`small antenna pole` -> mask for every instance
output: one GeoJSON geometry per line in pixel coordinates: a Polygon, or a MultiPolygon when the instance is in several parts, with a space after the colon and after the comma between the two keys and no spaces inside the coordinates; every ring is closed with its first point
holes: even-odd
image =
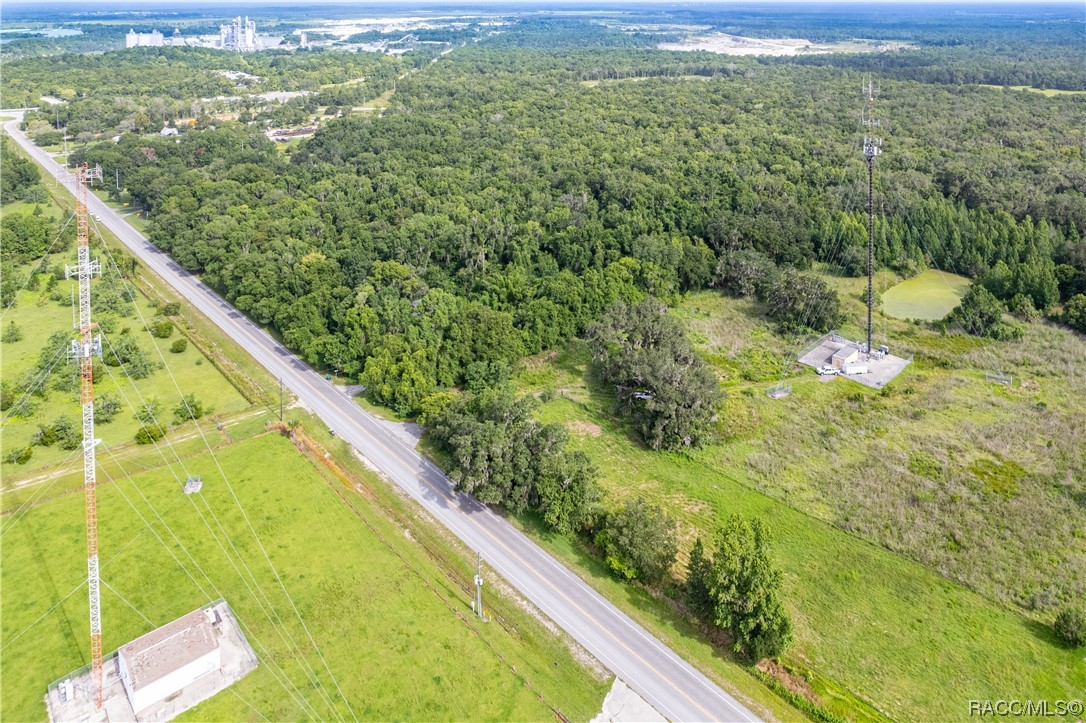
{"type": "Polygon", "coordinates": [[[479,617],[485,621],[485,617],[483,613],[482,600],[482,588],[483,584],[481,552],[477,557],[476,572],[474,578],[476,589],[476,594],[474,608],[479,617]]]}

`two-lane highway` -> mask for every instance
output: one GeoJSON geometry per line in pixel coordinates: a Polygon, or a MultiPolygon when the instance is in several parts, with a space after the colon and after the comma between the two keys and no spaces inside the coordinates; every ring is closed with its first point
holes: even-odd
{"type": "MultiPolygon", "coordinates": [[[[478,550],[486,561],[512,585],[668,719],[679,721],[754,721],[756,716],[582,581],[514,527],[469,496],[458,493],[440,470],[200,281],[186,272],[102,201],[92,196],[89,201],[90,209],[145,266],[156,273],[284,383],[310,409],[473,550],[478,550]]],[[[5,130],[51,174],[74,192],[74,182],[65,170],[18,129],[18,120],[6,123],[5,130]]]]}

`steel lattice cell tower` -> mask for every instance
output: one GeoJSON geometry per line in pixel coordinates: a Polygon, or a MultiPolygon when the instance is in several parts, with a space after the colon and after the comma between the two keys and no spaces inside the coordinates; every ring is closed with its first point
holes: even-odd
{"type": "MultiPolygon", "coordinates": [[[[881,152],[881,138],[865,133],[862,149],[868,169],[868,199],[867,203],[868,221],[868,261],[867,306],[867,338],[866,353],[871,354],[872,348],[873,273],[873,235],[874,213],[873,178],[874,160],[881,152]]],[[[861,116],[861,123],[873,134],[874,128],[881,127],[881,122],[874,117],[874,96],[876,92],[870,77],[864,82],[863,89],[866,107],[861,116]]]]}
{"type": "Polygon", "coordinates": [[[83,443],[84,481],[88,561],[88,578],[92,671],[96,708],[101,709],[103,697],[102,644],[96,496],[96,473],[94,423],[93,380],[92,365],[94,355],[101,356],[101,337],[93,333],[96,327],[91,320],[91,293],[90,284],[92,276],[101,273],[100,261],[90,259],[87,199],[89,179],[102,179],[101,167],[90,168],[85,164],[76,169],[76,211],[78,242],[78,265],[66,267],[66,277],[78,276],[79,306],[78,337],[71,342],[70,357],[78,360],[80,367],[83,443]]]}

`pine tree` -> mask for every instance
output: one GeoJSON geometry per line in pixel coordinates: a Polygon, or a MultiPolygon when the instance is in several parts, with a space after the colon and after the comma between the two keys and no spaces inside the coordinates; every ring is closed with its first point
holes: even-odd
{"type": "Polygon", "coordinates": [[[782,576],[773,566],[769,555],[767,530],[759,519],[749,523],[733,515],[725,527],[715,560],[710,588],[714,606],[714,623],[732,633],[735,651],[752,662],[779,655],[793,638],[791,622],[779,599],[782,576]]]}
{"type": "Polygon", "coordinates": [[[706,619],[711,619],[713,610],[713,602],[710,587],[713,565],[712,559],[706,556],[702,538],[698,537],[691,551],[687,567],[687,575],[685,587],[685,600],[689,609],[697,616],[706,619]]]}

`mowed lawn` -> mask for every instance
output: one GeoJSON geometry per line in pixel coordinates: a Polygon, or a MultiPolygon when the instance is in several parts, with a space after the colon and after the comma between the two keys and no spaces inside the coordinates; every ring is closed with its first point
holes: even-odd
{"type": "MultiPolygon", "coordinates": [[[[167,427],[173,423],[173,411],[183,395],[194,394],[212,414],[227,415],[249,408],[248,402],[192,343],[182,353],[171,353],[170,346],[183,335],[177,329],[166,339],[152,337],[144,328],[154,317],[155,309],[146,298],[137,294],[129,315],[115,319],[112,333],[102,332],[104,351],[117,341],[123,329],[128,328],[157,369],[147,378],[131,381],[120,367],[98,366],[101,371],[94,385],[96,397],[111,395],[121,402],[121,410],[110,423],[96,425],[96,436],[111,448],[131,442],[140,426],[126,400],[136,409],[145,401],[156,400],[161,403],[160,423],[167,427]]],[[[33,369],[41,354],[56,355],[54,371],[47,383],[45,397],[33,396],[35,408],[31,418],[10,417],[11,410],[4,413],[3,447],[9,449],[28,445],[39,424],[50,424],[59,417],[66,416],[79,426],[80,407],[78,385],[69,390],[54,389],[54,384],[65,375],[78,373],[76,365],[66,362],[66,349],[47,344],[52,333],[73,331],[73,309],[70,303],[59,303],[43,296],[41,290],[18,292],[16,305],[4,313],[0,326],[6,328],[12,321],[22,330],[22,340],[0,344],[3,379],[14,385],[33,369]]],[[[3,463],[4,480],[16,476],[25,476],[34,470],[69,458],[71,453],[55,446],[36,446],[31,459],[25,464],[3,463]]],[[[71,262],[67,254],[54,254],[48,257],[52,268],[71,262]]],[[[69,284],[74,288],[76,281],[59,281],[67,300],[69,284]]],[[[94,291],[110,280],[97,279],[92,284],[92,304],[94,291]]],[[[37,264],[28,264],[21,271],[26,277],[37,264]]],[[[42,290],[45,275],[39,275],[42,290]]]]}
{"type": "MultiPolygon", "coordinates": [[[[183,720],[294,720],[308,717],[297,697],[321,719],[350,715],[336,688],[337,684],[359,720],[550,720],[555,708],[573,720],[588,720],[598,709],[609,683],[592,677],[559,641],[531,619],[516,620],[511,632],[497,623],[482,624],[470,615],[470,594],[452,581],[403,530],[391,523],[373,503],[343,486],[355,509],[348,507],[323,475],[282,436],[268,433],[217,452],[218,464],[207,453],[184,459],[186,471],[204,476],[203,491],[186,497],[172,474],[162,467],[101,487],[99,497],[104,645],[107,652],[222,595],[231,605],[262,662],[255,672],[225,692],[185,714],[183,720]],[[316,645],[312,644],[292,606],[296,607],[316,645]]],[[[44,720],[43,697],[46,685],[89,661],[83,499],[75,493],[33,509],[22,518],[3,518],[2,619],[0,717],[7,720],[44,720]]]]}
{"type": "Polygon", "coordinates": [[[899,319],[918,319],[928,321],[935,321],[943,318],[958,306],[971,284],[970,279],[950,273],[932,269],[927,269],[919,274],[900,283],[882,293],[882,310],[888,316],[899,319]]]}

